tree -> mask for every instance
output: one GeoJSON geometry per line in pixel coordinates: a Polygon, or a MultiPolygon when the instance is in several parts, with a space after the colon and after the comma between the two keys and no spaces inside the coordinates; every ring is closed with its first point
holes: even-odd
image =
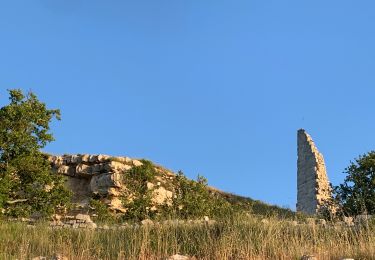
{"type": "Polygon", "coordinates": [[[347,175],[343,183],[336,187],[334,191],[335,195],[335,198],[341,206],[344,213],[348,215],[369,214],[375,214],[375,150],[361,156],[349,165],[344,171],[347,175]]]}
{"type": "Polygon", "coordinates": [[[31,92],[25,95],[18,89],[8,90],[10,103],[0,109],[0,206],[3,214],[10,216],[28,216],[33,213],[38,213],[45,216],[53,213],[56,207],[64,205],[69,202],[70,193],[65,189],[62,177],[56,174],[52,174],[51,168],[47,156],[40,151],[44,146],[54,140],[53,136],[50,132],[50,125],[51,120],[56,119],[60,120],[60,111],[55,109],[50,110],[31,92]]]}

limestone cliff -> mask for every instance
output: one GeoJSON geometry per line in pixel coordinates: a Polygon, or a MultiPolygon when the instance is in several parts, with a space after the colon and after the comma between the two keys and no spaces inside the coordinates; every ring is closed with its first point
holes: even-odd
{"type": "MultiPolygon", "coordinates": [[[[66,177],[66,185],[73,193],[73,203],[80,208],[87,208],[91,198],[96,197],[101,198],[101,201],[108,205],[111,210],[115,212],[124,212],[127,210],[123,206],[122,197],[127,188],[126,184],[127,180],[123,178],[126,171],[143,164],[141,160],[132,159],[128,157],[113,157],[106,155],[77,155],[49,156],[53,171],[66,177]]],[[[155,183],[147,183],[148,189],[152,190],[152,199],[155,210],[158,205],[169,203],[172,197],[172,191],[165,188],[171,185],[168,185],[175,176],[173,173],[159,166],[154,166],[158,174],[155,179],[155,183]]]]}

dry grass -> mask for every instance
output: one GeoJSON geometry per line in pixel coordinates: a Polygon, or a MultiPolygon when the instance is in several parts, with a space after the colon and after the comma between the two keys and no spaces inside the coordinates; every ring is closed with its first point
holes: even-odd
{"type": "Polygon", "coordinates": [[[268,223],[263,223],[256,217],[244,217],[234,220],[230,220],[210,225],[162,225],[131,227],[120,230],[94,230],[50,229],[46,224],[40,224],[33,228],[28,228],[25,224],[4,222],[0,223],[0,259],[30,259],[36,256],[49,256],[56,252],[61,253],[71,259],[164,259],[169,256],[177,253],[196,257],[200,259],[298,259],[305,254],[314,254],[320,259],[339,259],[343,257],[350,257],[356,259],[375,259],[375,229],[367,227],[359,228],[326,228],[318,226],[301,225],[295,226],[288,221],[279,221],[275,219],[269,219],[268,223]]]}

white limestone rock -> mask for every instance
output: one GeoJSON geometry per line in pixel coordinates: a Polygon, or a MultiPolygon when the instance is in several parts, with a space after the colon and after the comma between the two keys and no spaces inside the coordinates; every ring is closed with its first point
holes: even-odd
{"type": "Polygon", "coordinates": [[[137,160],[133,160],[132,162],[135,167],[142,166],[143,164],[141,161],[137,160]]]}
{"type": "Polygon", "coordinates": [[[107,162],[110,158],[111,157],[107,155],[103,155],[102,154],[98,155],[98,158],[97,158],[100,163],[102,163],[107,162]]]}
{"type": "Polygon", "coordinates": [[[109,193],[110,188],[114,187],[118,188],[122,188],[121,181],[121,175],[117,173],[114,173],[110,174],[106,174],[96,175],[91,178],[90,184],[90,188],[93,193],[96,193],[101,195],[105,195],[109,193]]]}
{"type": "Polygon", "coordinates": [[[107,204],[112,211],[117,212],[125,213],[126,211],[126,210],[123,206],[121,199],[117,197],[113,197],[109,199],[106,200],[107,204]]]}
{"type": "Polygon", "coordinates": [[[104,169],[109,172],[113,171],[120,172],[126,171],[132,168],[131,166],[120,162],[114,161],[110,161],[109,163],[105,164],[105,165],[104,169]]]}
{"type": "Polygon", "coordinates": [[[91,175],[92,173],[92,167],[86,164],[81,163],[76,166],[76,174],[83,177],[86,176],[91,175]]]}
{"type": "Polygon", "coordinates": [[[77,214],[75,217],[76,220],[81,220],[85,222],[83,223],[85,223],[94,222],[92,221],[90,216],[86,214],[77,214]]]}
{"type": "Polygon", "coordinates": [[[65,165],[62,165],[58,167],[57,172],[57,173],[65,175],[70,175],[68,174],[69,172],[70,167],[65,165]]]}
{"type": "Polygon", "coordinates": [[[128,157],[110,157],[110,158],[111,161],[115,161],[120,162],[124,164],[130,164],[132,163],[132,159],[128,157]]]}
{"type": "Polygon", "coordinates": [[[153,190],[153,193],[152,200],[154,204],[160,205],[164,204],[171,205],[173,196],[173,194],[171,191],[167,190],[163,187],[162,188],[161,186],[156,189],[153,190]]]}
{"type": "Polygon", "coordinates": [[[86,154],[85,154],[81,156],[81,161],[84,162],[88,163],[90,158],[90,155],[86,154]]]}

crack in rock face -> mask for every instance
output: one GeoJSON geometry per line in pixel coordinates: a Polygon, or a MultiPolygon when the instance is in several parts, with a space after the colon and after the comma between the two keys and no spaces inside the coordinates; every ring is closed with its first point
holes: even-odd
{"type": "Polygon", "coordinates": [[[297,168],[297,203],[296,207],[298,212],[302,212],[311,215],[317,214],[322,207],[331,197],[331,189],[327,175],[326,168],[323,156],[318,150],[309,134],[304,129],[300,129],[297,134],[298,155],[297,168]]]}

